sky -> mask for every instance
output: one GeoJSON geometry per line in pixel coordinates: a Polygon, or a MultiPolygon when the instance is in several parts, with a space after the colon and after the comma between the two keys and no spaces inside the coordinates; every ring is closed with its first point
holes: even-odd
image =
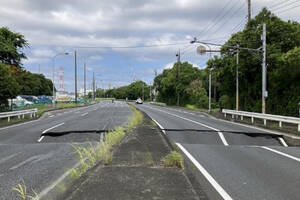
{"type": "MultiPolygon", "coordinates": [[[[83,67],[85,62],[87,67],[87,88],[91,87],[93,71],[95,75],[97,88],[117,87],[129,84],[135,80],[141,80],[151,85],[156,72],[161,73],[163,69],[170,68],[177,59],[175,55],[181,49],[181,61],[188,61],[196,67],[202,68],[206,67],[206,61],[213,55],[197,55],[196,46],[189,43],[194,37],[204,41],[222,44],[234,33],[242,29],[246,23],[247,9],[247,0],[241,0],[117,0],[91,0],[87,1],[77,0],[0,0],[0,25],[7,27],[12,31],[22,33],[28,41],[30,47],[23,50],[29,59],[23,60],[24,68],[34,73],[41,73],[52,80],[52,71],[54,65],[55,85],[59,89],[59,69],[63,66],[63,76],[64,90],[74,92],[74,51],[77,50],[78,84],[78,89],[83,88],[83,67]],[[109,48],[111,47],[132,47],[130,48],[109,48]],[[61,55],[66,51],[70,55],[61,55]]],[[[263,7],[267,7],[276,15],[285,20],[300,21],[300,0],[252,0],[252,15],[255,16],[263,7]]]]}

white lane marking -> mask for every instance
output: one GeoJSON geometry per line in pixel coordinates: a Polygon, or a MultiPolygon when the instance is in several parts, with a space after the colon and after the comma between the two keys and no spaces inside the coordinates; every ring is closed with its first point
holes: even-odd
{"type": "Polygon", "coordinates": [[[212,177],[204,167],[190,154],[181,144],[177,143],[176,144],[186,155],[198,169],[203,175],[210,183],[221,196],[224,200],[233,200],[229,194],[223,189],[221,185],[218,184],[216,180],[212,177]]]}
{"type": "Polygon", "coordinates": [[[88,112],[85,113],[80,116],[84,116],[88,114],[88,112]]]}
{"type": "MultiPolygon", "coordinates": [[[[66,123],[61,123],[59,124],[58,124],[54,126],[43,131],[42,134],[43,134],[49,131],[50,130],[60,126],[66,123]]],[[[38,141],[39,142],[41,142],[44,137],[45,136],[41,136],[38,141]]]]}
{"type": "Polygon", "coordinates": [[[288,154],[282,152],[268,147],[262,146],[264,147],[260,147],[262,148],[273,152],[286,157],[294,160],[300,162],[300,158],[298,158],[288,154]]]}
{"type": "MultiPolygon", "coordinates": [[[[165,129],[162,127],[163,126],[159,124],[156,120],[152,119],[160,128],[161,129],[165,129]]],[[[164,130],[161,131],[166,135],[166,131],[164,130]]]]}
{"type": "Polygon", "coordinates": [[[77,111],[77,112],[74,113],[76,114],[81,113],[79,112],[81,111],[77,111]]]}
{"type": "Polygon", "coordinates": [[[221,140],[225,146],[228,146],[228,143],[223,134],[221,131],[215,128],[201,123],[187,118],[182,117],[178,115],[164,111],[154,108],[147,106],[145,107],[148,107],[152,109],[159,110],[157,111],[163,112],[170,115],[183,119],[187,121],[189,121],[205,127],[216,131],[217,133],[218,131],[218,134],[221,140]]]}
{"type": "Polygon", "coordinates": [[[49,118],[51,118],[55,116],[56,115],[50,115],[49,118]]]}
{"type": "Polygon", "coordinates": [[[285,141],[282,137],[279,137],[280,142],[281,142],[284,147],[288,147],[287,143],[285,141]]]}
{"type": "Polygon", "coordinates": [[[9,156],[5,157],[1,159],[0,160],[0,164],[1,164],[14,157],[20,153],[16,153],[14,154],[13,154],[9,156]]]}
{"type": "Polygon", "coordinates": [[[22,165],[26,165],[25,164],[34,160],[38,157],[37,156],[33,156],[23,161],[18,164],[13,166],[13,167],[10,168],[10,170],[13,170],[18,168],[22,166],[22,165]]]}
{"type": "Polygon", "coordinates": [[[100,142],[103,142],[104,135],[103,131],[100,135],[100,142]]]}
{"type": "Polygon", "coordinates": [[[36,119],[38,120],[34,120],[27,122],[21,123],[14,125],[9,126],[1,128],[0,129],[1,130],[3,130],[16,127],[23,125],[24,125],[35,122],[40,121],[40,119],[36,119]]]}
{"type": "MultiPolygon", "coordinates": [[[[83,163],[82,162],[82,161],[77,162],[71,169],[70,169],[66,172],[50,185],[40,192],[38,196],[39,198],[40,199],[46,195],[57,185],[61,182],[69,175],[72,170],[76,168],[83,163]]],[[[83,161],[83,162],[87,159],[86,157],[83,161]]]]}

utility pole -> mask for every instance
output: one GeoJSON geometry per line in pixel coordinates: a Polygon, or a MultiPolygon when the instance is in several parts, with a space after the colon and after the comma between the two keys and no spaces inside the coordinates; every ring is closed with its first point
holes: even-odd
{"type": "Polygon", "coordinates": [[[248,2],[248,24],[251,19],[251,0],[247,0],[248,2]]]}
{"type": "Polygon", "coordinates": [[[266,90],[266,24],[263,24],[263,29],[262,40],[263,44],[262,49],[263,53],[262,68],[262,113],[265,113],[266,109],[266,105],[265,100],[267,98],[268,94],[266,90]]]}
{"type": "Polygon", "coordinates": [[[236,109],[238,112],[239,108],[239,77],[237,76],[239,76],[238,72],[239,73],[238,69],[239,61],[239,45],[237,45],[236,61],[236,109]]]}
{"type": "Polygon", "coordinates": [[[95,100],[95,80],[94,71],[93,73],[93,86],[92,84],[93,90],[93,100],[95,100]]]}
{"type": "Polygon", "coordinates": [[[211,109],[211,81],[212,73],[212,69],[210,69],[209,78],[209,108],[208,110],[210,113],[211,109]]]}
{"type": "Polygon", "coordinates": [[[75,102],[77,105],[77,53],[76,49],[74,53],[75,57],[74,55],[75,63],[75,102]]]}
{"type": "Polygon", "coordinates": [[[86,62],[84,62],[84,97],[86,97],[86,62]]]}
{"type": "Polygon", "coordinates": [[[177,58],[177,65],[178,63],[177,70],[177,89],[176,87],[177,91],[177,101],[176,105],[179,106],[180,101],[179,100],[179,94],[180,96],[179,91],[178,85],[179,83],[180,67],[180,49],[179,52],[176,54],[177,58]]]}

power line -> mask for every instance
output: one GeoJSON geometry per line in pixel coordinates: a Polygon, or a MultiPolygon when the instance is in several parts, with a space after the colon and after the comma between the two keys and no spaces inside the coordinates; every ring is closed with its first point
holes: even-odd
{"type": "Polygon", "coordinates": [[[280,14],[287,11],[291,10],[300,6],[300,4],[298,5],[297,5],[288,9],[284,10],[278,12],[277,14],[280,14]]]}
{"type": "Polygon", "coordinates": [[[239,8],[238,6],[238,9],[234,12],[233,13],[229,18],[229,19],[225,21],[225,22],[220,25],[219,28],[218,28],[213,32],[218,32],[225,24],[229,22],[229,20],[230,19],[240,11],[245,5],[246,4],[242,4],[239,8]]]}
{"type": "Polygon", "coordinates": [[[277,3],[269,7],[269,9],[271,9],[283,4],[287,3],[288,2],[292,0],[283,0],[285,1],[281,1],[280,3],[277,3]]]}
{"type": "Polygon", "coordinates": [[[231,4],[232,1],[233,3],[233,0],[230,1],[230,2],[224,5],[220,11],[221,12],[217,12],[219,13],[211,22],[207,27],[206,25],[206,28],[200,32],[198,37],[200,37],[202,33],[206,33],[215,22],[220,16],[223,12],[226,7],[231,4]]]}
{"type": "Polygon", "coordinates": [[[272,10],[272,12],[279,10],[283,8],[285,8],[295,3],[300,2],[299,0],[295,0],[297,1],[294,1],[282,6],[283,7],[279,7],[272,10]]]}
{"type": "Polygon", "coordinates": [[[98,48],[109,49],[126,49],[126,48],[128,49],[133,48],[131,49],[136,48],[152,48],[157,47],[172,46],[176,46],[186,44],[186,41],[185,43],[181,42],[183,43],[175,43],[163,44],[151,45],[135,46],[69,46],[67,47],[72,47],[76,49],[80,49],[89,48],[94,49],[98,48]]]}
{"type": "Polygon", "coordinates": [[[205,33],[205,34],[209,32],[209,30],[213,29],[215,26],[221,22],[222,22],[222,20],[226,18],[226,17],[230,12],[233,8],[234,9],[237,4],[233,4],[230,8],[231,9],[227,10],[228,11],[224,13],[226,14],[223,14],[220,18],[220,20],[216,21],[205,33]]]}

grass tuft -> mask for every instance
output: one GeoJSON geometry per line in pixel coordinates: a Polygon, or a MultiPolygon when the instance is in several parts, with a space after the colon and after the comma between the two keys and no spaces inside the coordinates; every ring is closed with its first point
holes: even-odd
{"type": "Polygon", "coordinates": [[[27,194],[27,188],[24,182],[24,180],[21,181],[23,182],[19,184],[14,187],[12,187],[12,190],[17,192],[18,197],[22,200],[36,200],[38,199],[38,195],[32,188],[32,194],[27,194]]]}
{"type": "Polygon", "coordinates": [[[183,158],[180,153],[179,153],[176,151],[171,151],[168,155],[163,158],[163,160],[162,160],[165,167],[176,167],[180,169],[184,169],[184,163],[183,158]]]}
{"type": "Polygon", "coordinates": [[[147,165],[149,166],[153,166],[154,163],[152,155],[150,152],[146,152],[148,153],[145,153],[145,160],[147,165]]]}

